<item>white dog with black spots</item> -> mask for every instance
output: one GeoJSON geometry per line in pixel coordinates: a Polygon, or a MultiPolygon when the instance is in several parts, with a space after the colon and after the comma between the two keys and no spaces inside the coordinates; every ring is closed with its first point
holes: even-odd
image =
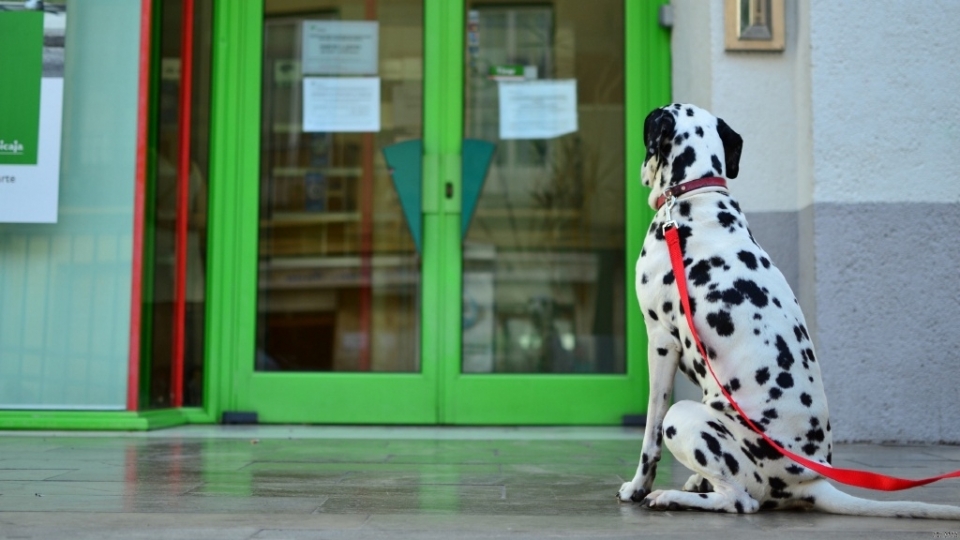
{"type": "MultiPolygon", "coordinates": [[[[636,292],[647,325],[650,390],[646,427],[637,474],[618,491],[619,501],[637,501],[653,509],[694,509],[748,514],[763,509],[813,509],[837,514],[960,519],[960,508],[912,502],[879,502],[853,497],[837,489],[818,474],[791,461],[751,430],[727,401],[700,356],[683,313],[662,228],[667,210],[661,207],[651,225],[636,266],[636,292]],[[678,461],[694,472],[681,490],[651,491],[663,442],[678,461]],[[669,405],[677,368],[702,389],[702,402],[682,401],[669,405]]],[[[831,427],[818,359],[802,312],[787,281],[753,237],[738,204],[724,186],[711,186],[678,195],[672,212],[683,250],[693,319],[717,377],[756,426],[785,449],[823,464],[832,463],[831,427]]],[[[706,177],[737,178],[743,139],[722,120],[693,105],[673,104],[651,111],[644,124],[645,155],[641,183],[650,188],[649,204],[656,209],[666,190],[706,177]]]]}

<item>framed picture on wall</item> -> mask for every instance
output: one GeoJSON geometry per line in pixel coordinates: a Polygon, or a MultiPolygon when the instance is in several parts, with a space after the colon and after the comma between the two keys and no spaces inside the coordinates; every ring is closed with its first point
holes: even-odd
{"type": "Polygon", "coordinates": [[[725,0],[725,47],[727,51],[761,51],[780,52],[784,50],[785,41],[784,36],[785,19],[784,6],[784,0],[725,0]]]}

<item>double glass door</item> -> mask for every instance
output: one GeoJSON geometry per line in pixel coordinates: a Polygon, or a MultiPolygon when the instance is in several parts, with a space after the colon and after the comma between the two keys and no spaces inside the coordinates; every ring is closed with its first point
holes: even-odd
{"type": "Polygon", "coordinates": [[[622,0],[526,2],[451,2],[444,0],[267,0],[259,7],[224,6],[219,14],[220,31],[237,46],[222,58],[224,81],[247,89],[241,110],[224,109],[241,135],[214,140],[222,157],[238,156],[233,186],[221,188],[222,199],[234,192],[242,204],[220,206],[224,218],[255,221],[235,234],[237,268],[219,264],[219,282],[242,300],[233,308],[214,309],[225,339],[231,327],[246,344],[231,347],[218,399],[220,409],[256,412],[261,422],[362,423],[568,424],[619,423],[621,415],[641,412],[646,400],[642,333],[632,302],[632,264],[627,255],[628,231],[647,217],[627,202],[638,198],[627,180],[627,117],[626,34],[642,15],[622,0]]]}

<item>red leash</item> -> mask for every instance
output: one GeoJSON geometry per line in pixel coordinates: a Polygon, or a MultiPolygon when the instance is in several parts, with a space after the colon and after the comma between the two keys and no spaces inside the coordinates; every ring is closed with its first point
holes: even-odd
{"type": "Polygon", "coordinates": [[[685,271],[676,223],[670,219],[669,210],[675,199],[668,201],[667,222],[663,225],[664,235],[669,247],[672,268],[687,322],[699,351],[710,373],[725,397],[749,427],[780,453],[799,464],[840,483],[863,488],[887,491],[896,491],[926,485],[942,479],[960,477],[960,470],[935,477],[917,480],[902,479],[865,471],[836,468],[810,460],[786,450],[761,431],[744,412],[720,382],[713,370],[708,357],[695,329],[688,294],[685,271]]]}

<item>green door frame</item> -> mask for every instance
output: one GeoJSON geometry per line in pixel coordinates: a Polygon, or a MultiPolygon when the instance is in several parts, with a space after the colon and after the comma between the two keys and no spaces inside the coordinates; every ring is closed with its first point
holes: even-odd
{"type": "MultiPolygon", "coordinates": [[[[646,342],[639,306],[632,300],[627,302],[627,373],[619,375],[461,375],[461,313],[460,158],[463,128],[463,3],[446,0],[425,0],[423,210],[425,250],[422,265],[422,372],[417,374],[267,374],[252,373],[256,330],[258,188],[253,179],[258,171],[262,3],[255,0],[216,2],[210,185],[205,408],[196,421],[217,421],[225,410],[248,410],[254,403],[262,421],[351,423],[468,424],[617,424],[622,413],[642,412],[647,401],[646,342]],[[389,400],[366,399],[361,410],[339,405],[354,395],[381,396],[399,393],[389,400]],[[295,395],[301,404],[295,411],[274,397],[295,395]],[[312,388],[321,378],[336,382],[320,394],[312,388]],[[335,414],[318,421],[315,411],[330,410],[331,405],[342,408],[335,414]],[[451,184],[453,196],[445,196],[445,184],[451,184]]],[[[642,161],[642,149],[642,125],[645,112],[670,100],[669,33],[656,25],[660,0],[624,0],[626,19],[626,133],[627,255],[626,290],[633,291],[634,265],[651,215],[637,179],[642,161]]]]}

